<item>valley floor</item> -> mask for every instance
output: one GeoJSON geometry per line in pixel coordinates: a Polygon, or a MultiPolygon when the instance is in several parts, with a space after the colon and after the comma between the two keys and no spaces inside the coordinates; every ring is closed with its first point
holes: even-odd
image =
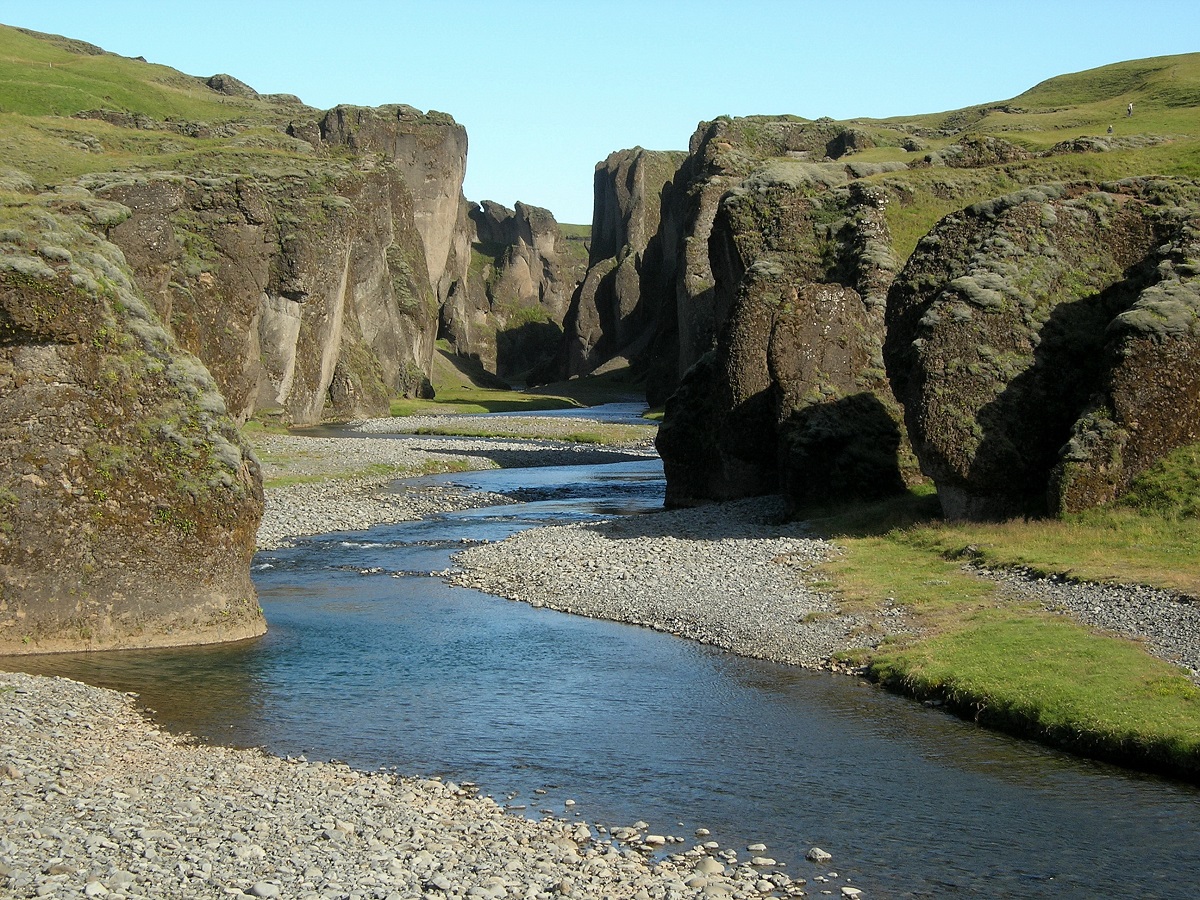
{"type": "MultiPolygon", "coordinates": [[[[353,771],[346,766],[269,757],[259,752],[196,745],[159,731],[136,711],[131,697],[59,679],[0,673],[0,890],[13,897],[300,897],[304,898],[577,897],[622,899],[793,896],[802,888],[772,866],[735,863],[730,853],[700,846],[663,858],[645,855],[647,836],[632,828],[621,842],[572,820],[529,821],[452,784],[353,771]]],[[[805,534],[803,524],[784,524],[776,500],[759,499],[529,531],[459,553],[454,582],[524,602],[656,628],[750,656],[808,666],[836,667],[831,656],[843,648],[868,646],[911,628],[898,605],[869,615],[843,615],[815,568],[839,548],[805,534]]],[[[498,443],[455,437],[331,437],[259,434],[254,439],[270,483],[259,546],[279,546],[298,536],[417,518],[443,510],[509,502],[508,498],[428,485],[393,493],[394,478],[433,470],[614,461],[653,455],[647,443],[597,446],[506,438],[498,443]]],[[[1137,638],[1154,653],[1200,669],[1200,619],[1194,605],[1146,588],[1070,584],[999,574],[1008,589],[1097,627],[1137,638]]],[[[845,884],[842,896],[857,897],[857,889],[845,884]]]]}
{"type": "MultiPolygon", "coordinates": [[[[851,647],[873,647],[886,638],[912,632],[901,607],[889,606],[870,614],[842,614],[816,567],[839,550],[830,542],[807,536],[803,523],[784,523],[778,498],[755,499],[616,519],[597,525],[539,528],[522,532],[503,542],[473,548],[458,555],[454,583],[513,599],[568,612],[652,627],[752,657],[806,666],[838,668],[833,655],[851,647]]],[[[388,433],[415,426],[408,420],[375,420],[362,426],[365,437],[346,438],[264,434],[254,438],[267,478],[319,478],[270,487],[258,546],[277,547],[294,537],[414,519],[440,511],[507,503],[505,496],[428,484],[393,493],[387,485],[402,474],[450,469],[605,463],[655,455],[647,439],[601,446],[536,438],[549,426],[557,435],[589,425],[586,419],[494,419],[496,429],[525,428],[530,439],[480,439],[388,433]],[[387,468],[387,473],[361,474],[373,466],[387,468]]],[[[1004,594],[1038,603],[1090,626],[1141,642],[1150,653],[1184,667],[1200,682],[1200,607],[1174,593],[1138,585],[1093,584],[1000,571],[987,574],[1001,583],[1004,594]]],[[[421,425],[485,427],[477,417],[423,417],[421,425]]]]}

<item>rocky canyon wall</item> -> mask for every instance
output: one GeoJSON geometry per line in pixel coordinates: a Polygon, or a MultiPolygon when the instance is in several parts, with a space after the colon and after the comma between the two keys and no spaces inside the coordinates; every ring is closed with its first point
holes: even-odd
{"type": "Polygon", "coordinates": [[[934,481],[947,517],[989,519],[1074,512],[1114,499],[1129,487],[1131,480],[1176,447],[1200,441],[1200,189],[1190,182],[1161,179],[1135,179],[1110,184],[1072,183],[1039,186],[973,206],[945,218],[921,242],[889,292],[887,359],[922,465],[934,481]]]}
{"type": "Polygon", "coordinates": [[[258,635],[266,628],[248,572],[263,501],[259,467],[228,414],[216,384],[198,359],[179,349],[141,294],[119,248],[93,233],[92,227],[114,226],[129,214],[127,208],[77,192],[29,192],[16,196],[6,192],[4,225],[0,230],[0,653],[154,646],[229,640],[258,635]]]}
{"type": "Polygon", "coordinates": [[[586,375],[615,360],[628,361],[643,372],[655,364],[651,346],[674,278],[682,225],[678,218],[673,186],[677,170],[687,155],[679,152],[656,152],[639,148],[613,153],[595,168],[594,179],[594,208],[587,273],[573,296],[564,325],[565,336],[558,362],[559,377],[586,375]]]}
{"type": "Polygon", "coordinates": [[[586,236],[565,231],[548,210],[518,202],[513,210],[492,201],[462,204],[449,267],[453,274],[448,293],[441,305],[440,333],[457,355],[477,361],[483,369],[508,382],[523,383],[554,380],[554,364],[563,336],[563,324],[571,299],[586,270],[586,236]]]}

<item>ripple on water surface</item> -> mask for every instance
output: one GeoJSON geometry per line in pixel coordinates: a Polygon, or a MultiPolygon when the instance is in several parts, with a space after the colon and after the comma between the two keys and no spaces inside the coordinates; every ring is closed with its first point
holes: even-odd
{"type": "MultiPolygon", "coordinates": [[[[574,500],[565,494],[524,507],[500,507],[318,539],[256,558],[256,579],[272,630],[261,640],[233,647],[30,659],[26,666],[140,693],[165,725],[213,740],[409,772],[470,780],[514,804],[616,825],[646,818],[654,830],[689,837],[701,825],[734,849],[762,839],[793,875],[811,878],[833,870],[875,897],[1184,897],[1200,879],[1200,794],[1190,787],[1127,773],[996,735],[847,678],[747,660],[644,629],[535,609],[401,572],[440,571],[463,540],[494,540],[533,522],[592,518],[605,499],[587,488],[574,500]],[[820,868],[802,859],[813,844],[835,852],[820,868]]],[[[611,471],[537,472],[520,487],[544,492],[613,478],[611,471]]],[[[519,473],[473,473],[515,483],[519,473]]],[[[628,485],[613,492],[613,503],[629,502],[628,485]]],[[[633,484],[653,482],[632,463],[633,484]]],[[[810,895],[830,886],[811,883],[810,895]]]]}

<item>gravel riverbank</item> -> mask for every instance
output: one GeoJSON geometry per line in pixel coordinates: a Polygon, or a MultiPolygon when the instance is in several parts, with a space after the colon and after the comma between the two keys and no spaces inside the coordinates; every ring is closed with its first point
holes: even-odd
{"type": "Polygon", "coordinates": [[[258,751],[195,745],[159,731],[136,711],[129,696],[63,679],[0,672],[0,895],[8,897],[91,898],[220,898],[242,896],[329,900],[482,898],[650,900],[798,896],[802,888],[761,855],[736,864],[733,852],[700,845],[663,857],[665,839],[633,826],[606,834],[578,820],[524,818],[505,812],[496,802],[454,783],[403,778],[387,772],[362,773],[340,764],[270,757],[258,751]]]}
{"type": "Polygon", "coordinates": [[[647,626],[710,644],[746,656],[813,667],[829,665],[830,656],[841,649],[875,643],[885,635],[905,630],[901,611],[893,608],[872,620],[840,614],[833,599],[814,585],[813,568],[837,550],[828,542],[804,536],[802,525],[781,523],[783,508],[778,498],[762,498],[613,519],[602,523],[541,528],[523,531],[502,542],[469,548],[454,556],[463,571],[450,575],[455,584],[567,612],[647,626]]]}
{"type": "MultiPolygon", "coordinates": [[[[599,446],[558,441],[452,438],[408,435],[332,437],[285,434],[258,434],[252,439],[267,483],[265,508],[256,543],[261,550],[286,546],[292,538],[336,531],[359,530],[374,526],[412,520],[446,511],[512,502],[499,495],[435,485],[392,487],[396,479],[432,472],[494,468],[597,464],[653,457],[653,447],[640,440],[623,445],[599,446]]],[[[393,419],[375,420],[377,428],[392,427],[393,419]]]]}

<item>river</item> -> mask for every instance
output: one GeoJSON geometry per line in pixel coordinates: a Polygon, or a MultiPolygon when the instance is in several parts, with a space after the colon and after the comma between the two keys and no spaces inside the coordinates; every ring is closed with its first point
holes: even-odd
{"type": "Polygon", "coordinates": [[[537,609],[448,585],[437,574],[453,565],[450,554],[473,541],[494,540],[533,525],[644,513],[662,504],[663,480],[657,460],[604,466],[501,470],[435,477],[490,491],[519,492],[525,502],[301,541],[294,548],[258,554],[254,573],[271,631],[259,641],[228,647],[39,657],[18,661],[22,668],[137,692],[162,725],[211,741],[399,771],[468,781],[525,815],[552,814],[614,826],[645,820],[654,832],[684,836],[690,847],[700,826],[745,858],[747,844],[761,840],[794,877],[807,877],[811,896],[836,886],[814,880],[834,871],[872,897],[1093,898],[1099,896],[1190,898],[1200,880],[1200,790],[1086,761],[987,731],[850,678],[748,660],[650,630],[537,609]],[[835,854],[820,867],[803,859],[813,845],[835,854]]]}

